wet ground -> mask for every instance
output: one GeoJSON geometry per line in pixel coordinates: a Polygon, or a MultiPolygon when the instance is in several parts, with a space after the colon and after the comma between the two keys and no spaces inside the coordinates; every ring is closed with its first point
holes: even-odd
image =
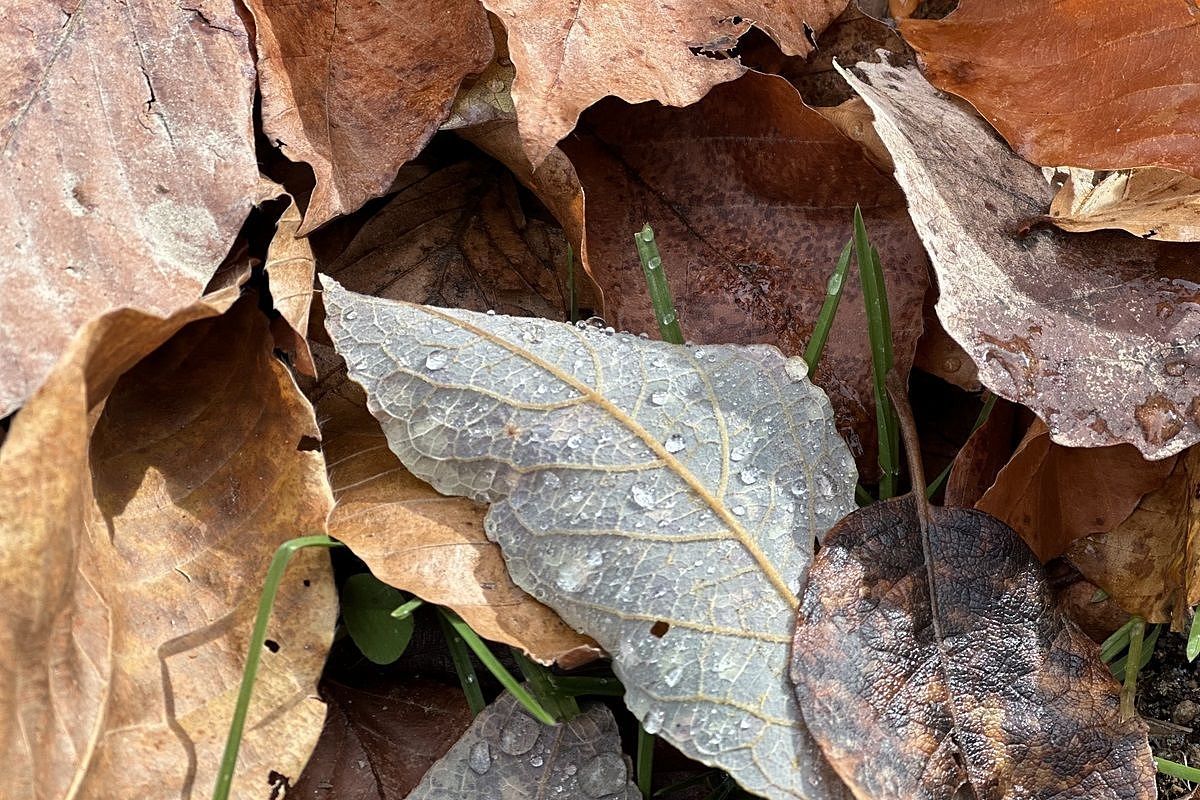
{"type": "MultiPolygon", "coordinates": [[[[1156,756],[1200,769],[1200,659],[1190,665],[1185,658],[1186,636],[1164,633],[1158,641],[1153,658],[1139,676],[1138,709],[1151,726],[1151,746],[1156,756]]],[[[1192,797],[1196,786],[1160,773],[1158,778],[1160,800],[1179,800],[1192,797]]]]}

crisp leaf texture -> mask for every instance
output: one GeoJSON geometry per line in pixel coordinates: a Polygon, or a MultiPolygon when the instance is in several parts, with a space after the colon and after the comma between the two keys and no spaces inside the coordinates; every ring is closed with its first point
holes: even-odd
{"type": "Polygon", "coordinates": [[[941,293],[936,310],[946,329],[976,362],[982,382],[1001,396],[1030,407],[1047,423],[1054,441],[1067,446],[1092,447],[1129,442],[1153,460],[1170,456],[1200,440],[1200,267],[1188,245],[1145,241],[1117,233],[1068,234],[1052,229],[1023,231],[1046,211],[1053,192],[1040,170],[1014,155],[985,122],[933,88],[917,71],[882,64],[858,64],[863,79],[844,73],[875,113],[875,126],[895,159],[897,178],[908,197],[911,215],[932,259],[941,293]]]}
{"type": "Polygon", "coordinates": [[[407,800],[457,800],[461,798],[494,798],[506,800],[538,800],[557,797],[602,800],[640,800],[641,794],[630,778],[628,758],[622,753],[620,735],[611,712],[604,705],[594,704],[569,722],[547,727],[527,715],[512,696],[506,692],[480,714],[462,738],[430,770],[407,800]]]}
{"type": "Polygon", "coordinates": [[[932,800],[966,796],[986,800],[1033,797],[1066,800],[1140,800],[1155,796],[1154,771],[1144,721],[1119,721],[1118,686],[1098,656],[1096,645],[1060,612],[1038,561],[1012,530],[978,510],[934,508],[924,542],[914,499],[910,496],[858,510],[828,534],[810,572],[796,631],[793,675],[806,722],[836,770],[862,800],[905,798],[932,800]]]}
{"type": "Polygon", "coordinates": [[[1074,232],[1084,232],[1105,229],[1122,229],[1144,238],[1171,241],[1200,241],[1200,178],[1164,169],[1147,168],[1104,173],[1075,169],[1069,170],[1069,178],[1055,196],[1050,208],[1050,220],[1059,227],[1074,232]]]}
{"type": "Polygon", "coordinates": [[[328,329],[403,463],[440,491],[492,502],[485,528],[501,546],[514,581],[607,649],[627,690],[626,704],[647,725],[695,759],[727,769],[745,788],[772,798],[825,798],[846,796],[807,736],[785,677],[798,585],[811,559],[812,541],[853,507],[854,468],[849,452],[834,431],[828,399],[805,379],[803,361],[784,359],[774,348],[722,346],[688,348],[569,325],[415,306],[356,295],[323,277],[328,329]]]}

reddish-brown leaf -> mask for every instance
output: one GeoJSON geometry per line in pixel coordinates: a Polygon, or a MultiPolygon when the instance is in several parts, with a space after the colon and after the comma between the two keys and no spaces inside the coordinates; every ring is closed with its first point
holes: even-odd
{"type": "Polygon", "coordinates": [[[1059,610],[1039,563],[1015,533],[998,520],[975,510],[934,508],[924,533],[914,499],[909,496],[856,511],[832,529],[814,561],[800,610],[794,648],[793,677],[805,719],[836,771],[862,800],[910,798],[933,800],[967,796],[987,800],[1051,796],[1065,800],[1142,800],[1155,795],[1154,775],[1145,722],[1119,720],[1118,688],[1092,642],[1059,610]]]}
{"type": "Polygon", "coordinates": [[[1038,0],[961,0],[956,11],[943,21],[908,19],[900,23],[903,36],[919,53],[932,84],[968,99],[1024,157],[1037,164],[1080,166],[1099,170],[1158,165],[1200,176],[1200,62],[1194,56],[1200,49],[1200,18],[1194,4],[1177,0],[1143,0],[1131,3],[1045,3],[1038,0]]]}
{"type": "Polygon", "coordinates": [[[232,0],[213,0],[201,12],[172,3],[85,3],[80,0],[21,0],[6,4],[0,42],[7,63],[0,76],[0,185],[0,260],[0,418],[14,411],[40,385],[80,325],[95,316],[126,305],[165,315],[195,301],[231,245],[248,211],[257,177],[252,126],[254,68],[248,38],[232,0]]]}
{"type": "Polygon", "coordinates": [[[1011,457],[1017,439],[1020,435],[1016,413],[1019,406],[997,399],[996,403],[984,424],[971,434],[955,456],[946,484],[944,499],[945,505],[953,507],[973,507],[994,483],[998,474],[1011,457]]]}

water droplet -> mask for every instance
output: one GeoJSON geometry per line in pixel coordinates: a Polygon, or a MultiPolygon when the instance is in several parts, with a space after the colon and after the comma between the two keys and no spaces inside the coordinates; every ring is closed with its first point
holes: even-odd
{"type": "Polygon", "coordinates": [[[521,337],[524,342],[532,344],[540,343],[543,339],[543,329],[539,326],[529,328],[523,331],[521,337]]]}
{"type": "Polygon", "coordinates": [[[346,320],[354,320],[357,316],[357,311],[354,309],[349,309],[343,315],[346,320]]]}
{"type": "Polygon", "coordinates": [[[653,405],[662,406],[666,404],[669,398],[669,394],[665,391],[660,391],[662,390],[651,393],[650,400],[653,405]]]}
{"type": "Polygon", "coordinates": [[[500,732],[499,743],[501,750],[510,755],[522,755],[532,749],[540,735],[539,725],[535,720],[522,712],[514,712],[512,717],[500,732]]]}
{"type": "Polygon", "coordinates": [[[661,257],[656,256],[651,258],[647,262],[647,268],[650,270],[657,270],[661,265],[661,257]]]}
{"type": "Polygon", "coordinates": [[[663,445],[668,453],[676,453],[681,451],[686,448],[686,443],[682,435],[675,433],[668,436],[663,445]]]}
{"type": "Polygon", "coordinates": [[[664,325],[669,325],[673,323],[677,320],[677,315],[673,311],[669,311],[662,316],[661,321],[664,325]]]}
{"type": "Polygon", "coordinates": [[[729,456],[732,461],[737,462],[741,461],[747,456],[747,452],[745,448],[739,445],[732,448],[729,456]]]}
{"type": "Polygon", "coordinates": [[[538,755],[534,755],[534,756],[530,758],[530,764],[534,767],[541,767],[544,762],[542,756],[538,755]]]}
{"type": "Polygon", "coordinates": [[[552,472],[545,472],[542,477],[542,488],[555,489],[561,485],[561,480],[559,476],[552,472]]]}
{"type": "Polygon", "coordinates": [[[661,728],[664,718],[664,712],[659,709],[651,709],[642,721],[642,725],[647,733],[656,734],[661,728]]]}
{"type": "Polygon", "coordinates": [[[736,516],[741,516],[745,515],[746,511],[745,507],[741,505],[737,505],[731,508],[732,513],[736,516]]]}
{"type": "Polygon", "coordinates": [[[667,686],[672,688],[676,686],[682,678],[683,670],[682,666],[677,666],[664,675],[664,679],[663,679],[667,686]]]}
{"type": "Polygon", "coordinates": [[[547,388],[545,384],[538,384],[534,392],[538,395],[542,395],[547,392],[547,388]]]}
{"type": "Polygon", "coordinates": [[[444,368],[450,361],[450,356],[444,350],[433,350],[427,356],[425,360],[425,365],[428,370],[435,371],[444,368]]]}
{"type": "Polygon", "coordinates": [[[746,467],[740,471],[739,476],[742,483],[747,485],[751,485],[755,483],[759,480],[760,474],[759,470],[752,467],[746,467]]]}
{"type": "Polygon", "coordinates": [[[703,358],[706,352],[700,349],[696,349],[694,352],[694,356],[698,359],[703,358]]]}
{"type": "Polygon", "coordinates": [[[562,566],[554,582],[560,589],[566,592],[577,592],[588,586],[597,570],[603,566],[603,557],[599,552],[591,551],[582,560],[572,561],[562,566]]]}
{"type": "Polygon", "coordinates": [[[616,333],[615,328],[611,327],[612,326],[608,326],[603,329],[603,332],[607,335],[612,335],[616,333]]]}
{"type": "Polygon", "coordinates": [[[630,493],[630,497],[635,505],[644,509],[649,509],[654,507],[656,501],[652,489],[642,484],[634,484],[631,488],[630,493]]]}
{"type": "Polygon", "coordinates": [[[572,434],[566,441],[566,446],[570,449],[576,449],[583,443],[583,436],[579,434],[572,434]]]}
{"type": "Polygon", "coordinates": [[[823,497],[831,497],[834,493],[834,485],[832,479],[828,474],[821,472],[816,475],[815,481],[818,494],[823,497]]]}
{"type": "Polygon", "coordinates": [[[493,309],[488,309],[485,313],[489,316],[496,316],[497,312],[493,309]]]}
{"type": "Polygon", "coordinates": [[[576,774],[577,770],[577,766],[574,764],[569,764],[565,766],[564,771],[568,776],[572,776],[576,774]]]}
{"type": "Polygon", "coordinates": [[[482,775],[488,771],[491,765],[490,745],[485,741],[478,741],[470,748],[468,756],[468,764],[471,770],[478,774],[482,775]]]}
{"type": "Polygon", "coordinates": [[[614,753],[603,753],[596,756],[583,765],[579,772],[578,780],[580,788],[590,797],[601,797],[620,791],[629,778],[622,757],[614,753]]]}
{"type": "Polygon", "coordinates": [[[803,380],[808,377],[809,367],[803,358],[797,356],[789,358],[785,361],[785,373],[794,381],[798,382],[803,380]]]}

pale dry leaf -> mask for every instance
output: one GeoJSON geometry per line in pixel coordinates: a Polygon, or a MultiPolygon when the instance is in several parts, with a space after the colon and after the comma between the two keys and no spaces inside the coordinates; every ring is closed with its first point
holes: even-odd
{"type": "Polygon", "coordinates": [[[1067,180],[1054,197],[1049,212],[1049,220],[1065,231],[1083,232],[1107,229],[1120,229],[1148,239],[1191,242],[1200,241],[1200,178],[1164,169],[1147,168],[1101,173],[1085,170],[1071,170],[1067,180]]]}
{"type": "MultiPolygon", "coordinates": [[[[227,291],[165,319],[130,310],[110,312],[84,327],[46,383],[17,416],[0,456],[0,593],[7,608],[0,639],[10,657],[0,671],[0,747],[8,765],[0,786],[3,797],[175,798],[207,794],[212,788],[236,696],[261,581],[277,545],[299,534],[322,532],[331,501],[321,455],[300,446],[318,433],[311,409],[273,353],[267,322],[252,295],[229,307],[237,291],[227,291]]],[[[325,707],[312,695],[331,637],[337,604],[327,556],[310,551],[291,565],[277,600],[234,785],[234,796],[259,796],[271,771],[297,776],[319,732],[325,707]]]]}
{"type": "Polygon", "coordinates": [[[711,346],[687,348],[586,327],[398,303],[353,294],[323,276],[327,328],[402,462],[441,492],[492,503],[484,528],[500,544],[513,581],[607,649],[626,688],[625,702],[638,718],[690,757],[727,770],[748,790],[773,798],[840,798],[846,796],[807,736],[785,678],[796,595],[817,536],[853,507],[854,464],[834,429],[828,399],[808,381],[802,360],[785,360],[774,347],[711,346]]]}
{"type": "Polygon", "coordinates": [[[917,71],[881,64],[858,64],[863,80],[847,72],[847,79],[874,110],[875,125],[896,162],[896,176],[907,195],[911,214],[932,259],[941,292],[936,309],[945,327],[975,361],[982,383],[1003,397],[1028,406],[1048,423],[1053,441],[1070,447],[1094,447],[1128,442],[1150,459],[1164,459],[1200,440],[1200,264],[1187,245],[1138,240],[1123,233],[1069,234],[1051,229],[1028,229],[1043,214],[1053,192],[1038,168],[1020,159],[971,111],[935,90],[917,71]]]}
{"type": "Polygon", "coordinates": [[[268,248],[264,268],[269,283],[273,304],[286,328],[281,338],[289,343],[288,350],[297,369],[306,375],[315,377],[315,366],[307,338],[314,288],[316,265],[311,244],[308,239],[296,235],[302,220],[299,208],[294,198],[289,197],[289,204],[277,221],[275,233],[268,248]]]}
{"type": "Polygon", "coordinates": [[[408,800],[459,800],[463,798],[503,798],[507,800],[538,800],[555,797],[603,800],[641,800],[642,795],[631,779],[631,764],[622,751],[620,732],[610,709],[595,703],[571,720],[551,726],[536,722],[507,691],[481,713],[460,740],[431,768],[419,785],[408,796],[408,800]]]}
{"type": "Polygon", "coordinates": [[[166,315],[195,301],[227,252],[249,210],[257,176],[252,124],[255,74],[249,40],[232,0],[212,0],[200,11],[173,4],[20,0],[6,5],[0,43],[8,64],[0,78],[0,183],[10,188],[0,196],[0,332],[0,417],[13,412],[36,389],[65,350],[77,328],[94,316],[126,305],[166,315]]]}

